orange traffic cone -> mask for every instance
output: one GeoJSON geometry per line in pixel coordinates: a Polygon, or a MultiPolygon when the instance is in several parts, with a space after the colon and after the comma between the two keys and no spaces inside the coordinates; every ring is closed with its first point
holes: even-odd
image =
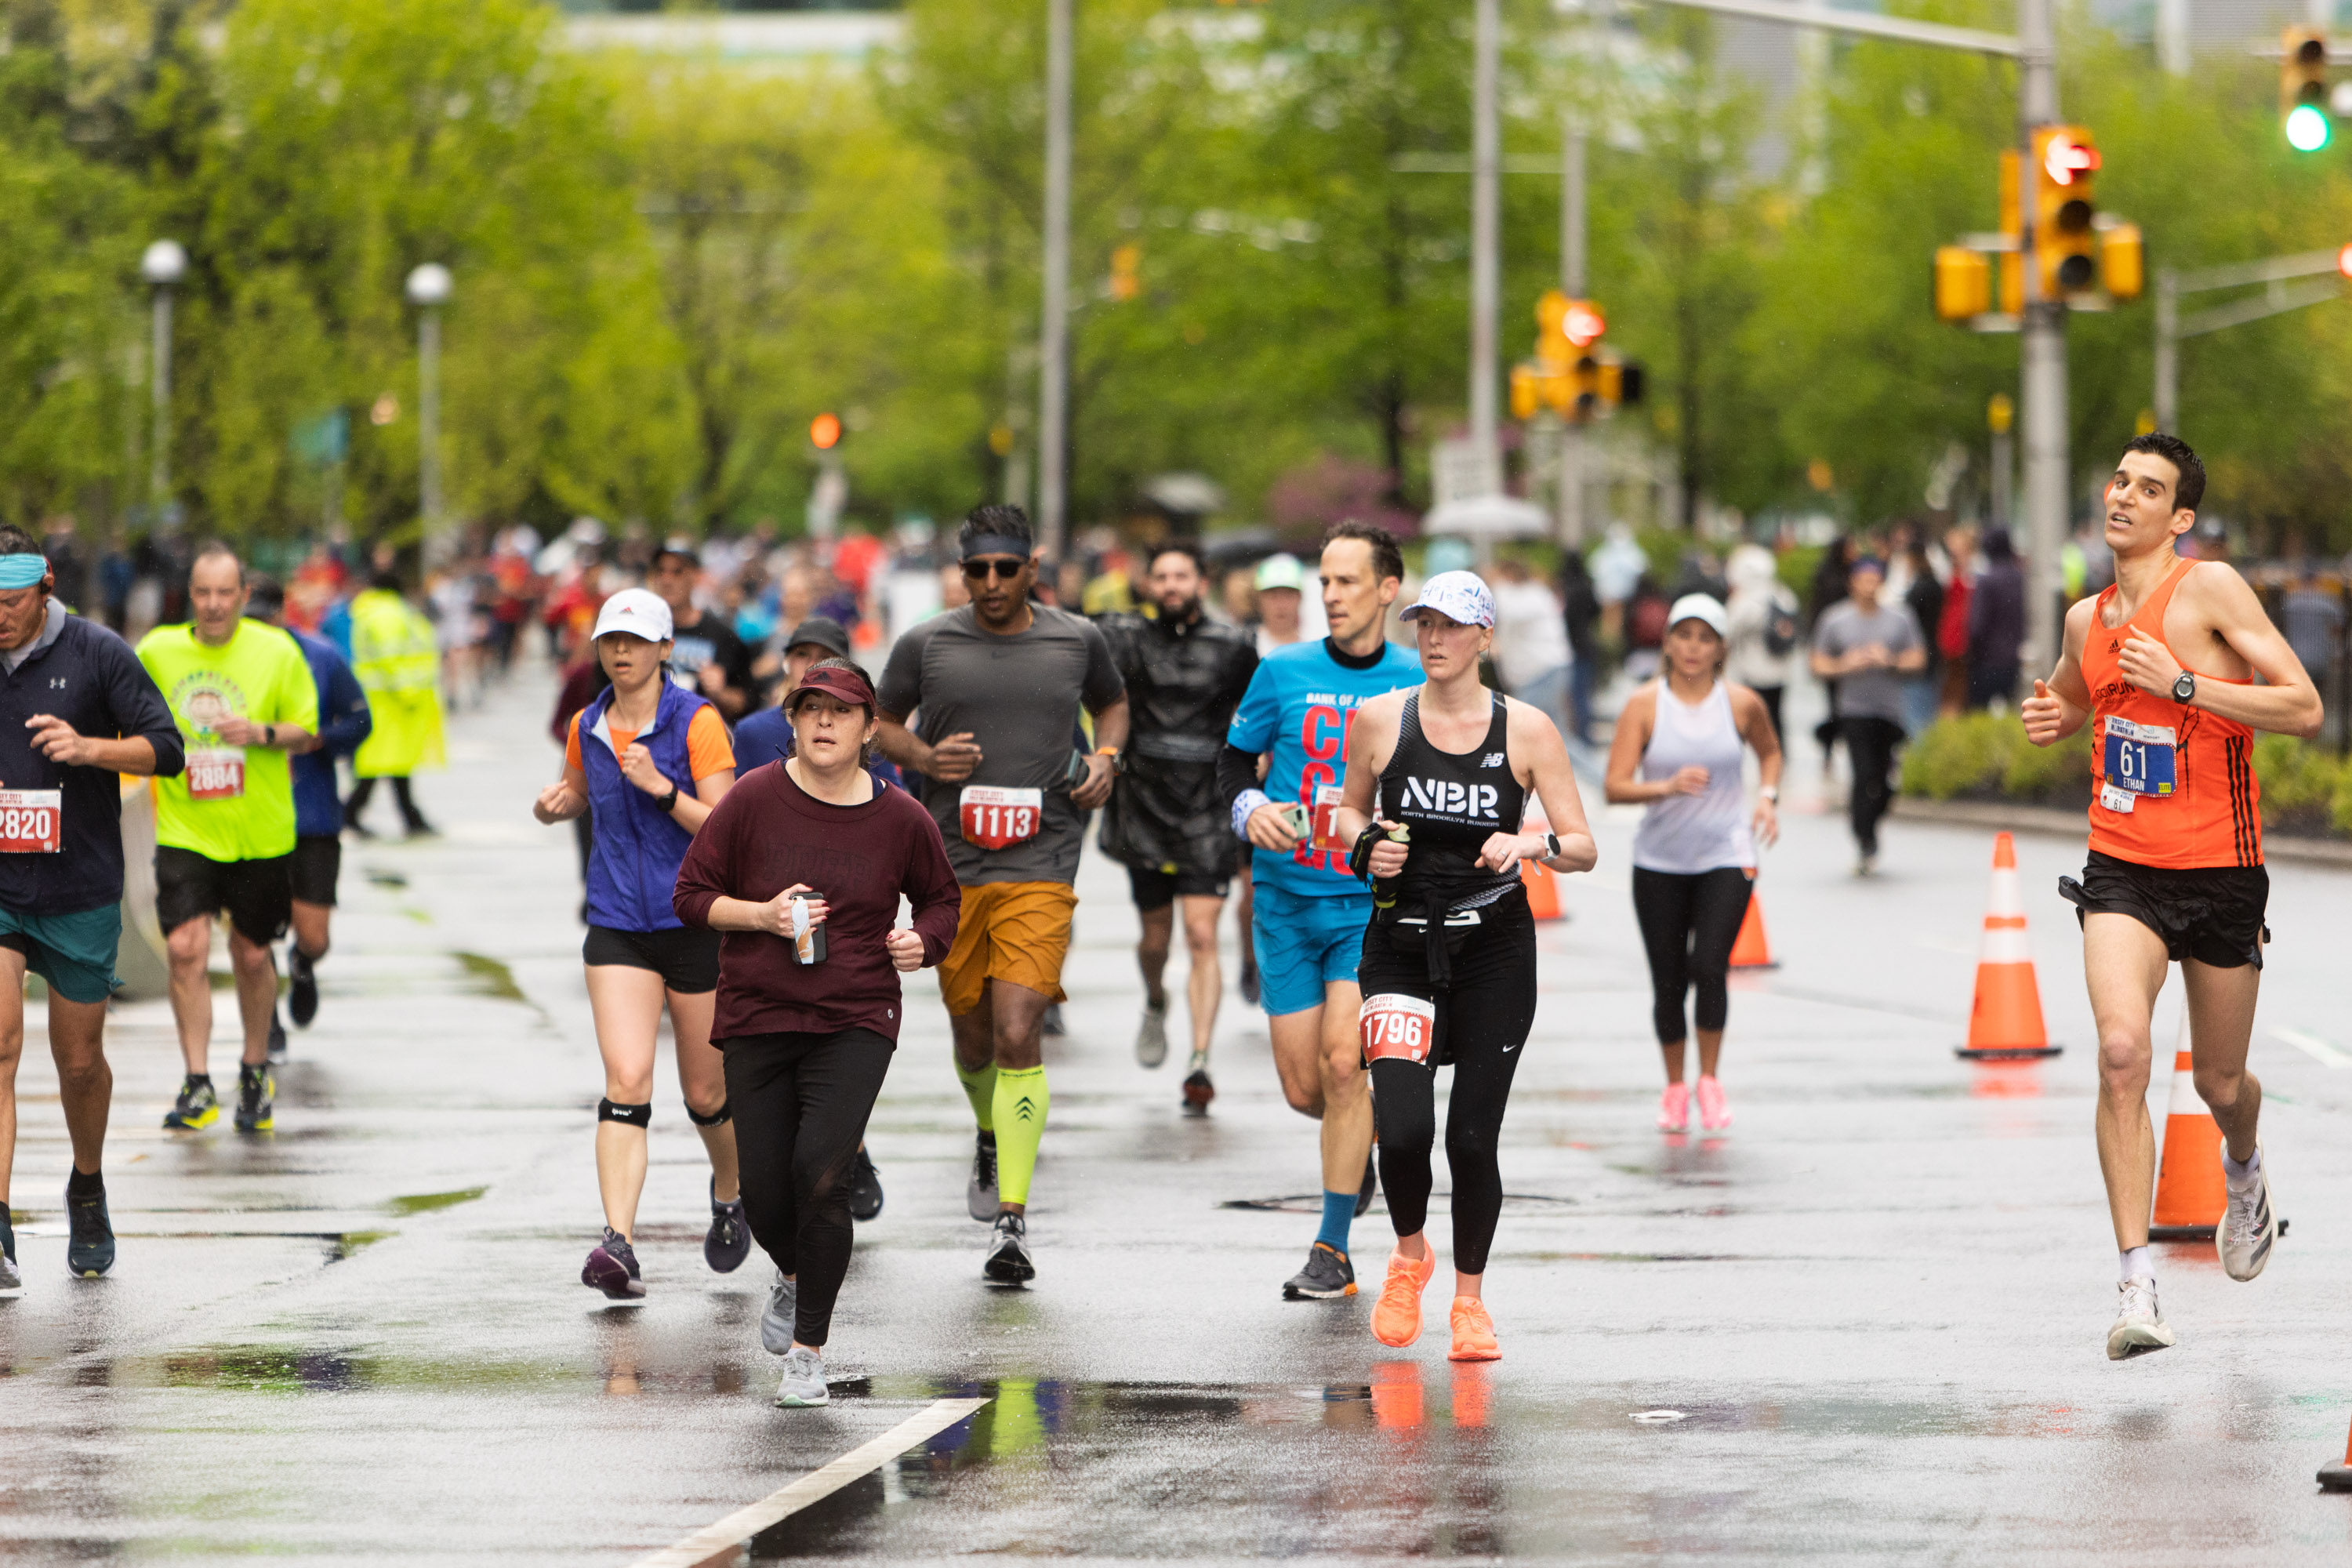
{"type": "Polygon", "coordinates": [[[1760,910],[1760,899],[1752,889],[1745,916],[1729,958],[1728,967],[1733,970],[1778,968],[1778,962],[1771,957],[1764,922],[1760,910]]]}
{"type": "Polygon", "coordinates": [[[2352,1491],[2352,1437],[2347,1437],[2346,1456],[2343,1461],[2327,1465],[2317,1473],[2317,1480],[2322,1489],[2331,1491],[2352,1491]]]}
{"type": "Polygon", "coordinates": [[[1538,921],[1562,920],[1563,912],[1554,872],[1533,858],[1520,861],[1522,879],[1532,917],[1538,921]]]}
{"type": "Polygon", "coordinates": [[[2026,939],[2026,921],[2012,837],[2005,831],[1997,837],[1968,1042],[1955,1050],[1961,1058],[1979,1060],[2011,1060],[2053,1057],[2063,1049],[2048,1042],[2036,977],[2026,939]]]}
{"type": "Polygon", "coordinates": [[[2151,1241],[2182,1241],[2211,1239],[2226,1208],[2226,1186],[2221,1162],[2222,1133],[2194,1087],[2192,1042],[2189,1021],[2184,1005],[2178,1042],[2149,1232],[2151,1241]]]}

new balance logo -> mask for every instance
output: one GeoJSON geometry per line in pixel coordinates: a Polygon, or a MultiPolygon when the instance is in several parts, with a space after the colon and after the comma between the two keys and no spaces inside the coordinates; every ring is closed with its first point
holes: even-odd
{"type": "Polygon", "coordinates": [[[1480,764],[1482,769],[1490,769],[1502,766],[1505,762],[1505,753],[1498,752],[1486,753],[1480,764]]]}
{"type": "Polygon", "coordinates": [[[1457,781],[1407,777],[1402,805],[1434,815],[1482,820],[1497,820],[1498,789],[1491,785],[1466,785],[1457,781]]]}

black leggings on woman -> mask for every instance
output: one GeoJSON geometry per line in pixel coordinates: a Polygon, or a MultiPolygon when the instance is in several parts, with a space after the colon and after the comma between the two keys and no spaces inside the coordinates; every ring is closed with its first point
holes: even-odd
{"type": "Polygon", "coordinates": [[[1727,979],[1729,957],[1749,903],[1752,881],[1744,868],[1726,867],[1689,875],[1654,871],[1637,867],[1633,871],[1633,901],[1654,984],[1654,1025],[1662,1046],[1685,1041],[1689,1034],[1685,1014],[1685,994],[1696,989],[1696,1027],[1711,1033],[1724,1029],[1727,1016],[1727,979]]]}
{"type": "MultiPolygon", "coordinates": [[[[1421,928],[1375,924],[1366,933],[1359,977],[1364,997],[1401,993],[1435,1005],[1433,1061],[1451,1062],[1453,1075],[1444,1142],[1451,1177],[1454,1267],[1467,1274],[1484,1274],[1504,1194],[1498,1162],[1499,1132],[1517,1065],[1534,1019],[1537,994],[1534,925],[1523,896],[1515,893],[1484,912],[1485,923],[1466,930],[1451,957],[1451,977],[1443,989],[1432,985],[1421,928]]],[[[1370,1062],[1370,1078],[1378,1118],[1380,1173],[1394,1231],[1402,1238],[1425,1226],[1435,1131],[1433,1065],[1384,1057],[1370,1062]]]]}
{"type": "Polygon", "coordinates": [[[801,1343],[822,1348],[852,1250],[853,1228],[844,1181],[894,1054],[893,1043],[875,1031],[855,1028],[835,1033],[789,1032],[732,1037],[719,1043],[722,1049],[747,1219],[755,1239],[779,1269],[798,1281],[794,1336],[801,1343]]]}

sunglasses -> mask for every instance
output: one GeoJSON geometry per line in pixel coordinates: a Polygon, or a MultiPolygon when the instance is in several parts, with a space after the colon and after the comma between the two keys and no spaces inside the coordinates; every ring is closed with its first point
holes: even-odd
{"type": "Polygon", "coordinates": [[[990,558],[963,561],[961,570],[966,578],[977,581],[985,580],[992,576],[1009,581],[1016,578],[1029,563],[1024,559],[990,558]]]}

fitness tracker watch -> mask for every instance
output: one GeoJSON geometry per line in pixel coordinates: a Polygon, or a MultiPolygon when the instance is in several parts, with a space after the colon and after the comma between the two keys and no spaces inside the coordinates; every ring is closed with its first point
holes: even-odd
{"type": "Polygon", "coordinates": [[[672,813],[679,798],[679,788],[673,784],[667,793],[656,801],[657,809],[667,814],[672,813]]]}
{"type": "Polygon", "coordinates": [[[2171,694],[2174,700],[2186,705],[2193,700],[2196,689],[2196,679],[2193,673],[2184,670],[2177,678],[2171,688],[2171,694]]]}

